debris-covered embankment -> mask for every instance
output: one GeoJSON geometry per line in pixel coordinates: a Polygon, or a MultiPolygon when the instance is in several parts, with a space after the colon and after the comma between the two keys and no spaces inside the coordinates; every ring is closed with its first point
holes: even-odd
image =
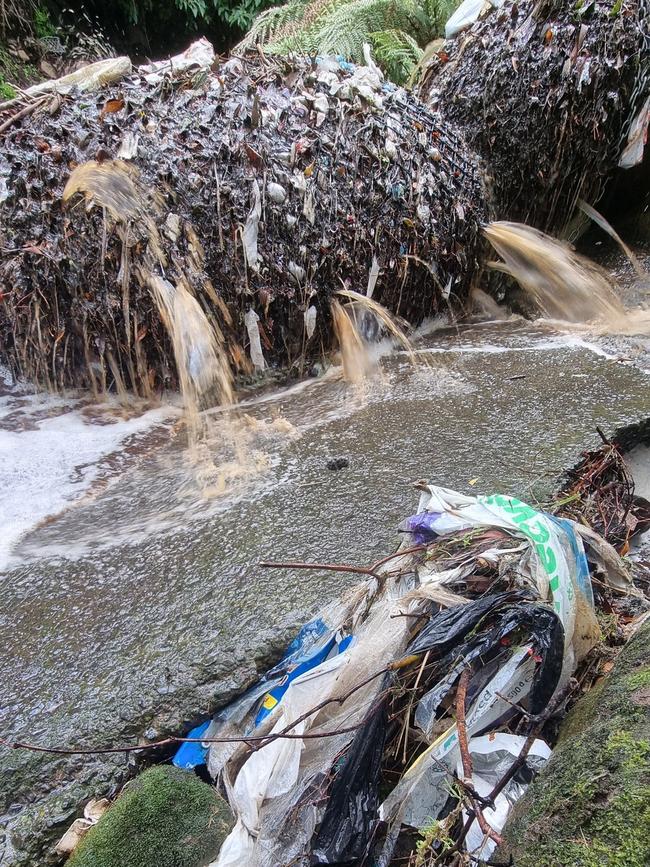
{"type": "Polygon", "coordinates": [[[302,369],[305,358],[315,358],[331,347],[330,293],[342,288],[364,292],[413,323],[465,298],[477,268],[484,200],[477,167],[459,135],[407,92],[384,82],[378,70],[325,58],[315,62],[248,58],[218,62],[201,42],[187,60],[144,68],[89,93],[38,94],[0,114],[4,137],[0,168],[1,240],[0,357],[15,372],[48,387],[90,386],[99,391],[116,382],[144,396],[178,381],[161,299],[151,292],[151,278],[164,279],[166,293],[181,286],[195,298],[220,335],[228,362],[235,372],[250,373],[249,344],[251,329],[258,330],[264,362],[302,369]],[[91,168],[73,177],[66,205],[61,198],[74,169],[90,162],[91,168]],[[75,190],[97,206],[87,211],[75,190]]]}
{"type": "Polygon", "coordinates": [[[423,99],[462,129],[472,147],[484,158],[491,176],[490,185],[498,217],[524,222],[553,233],[562,230],[571,218],[578,198],[596,203],[617,166],[630,167],[642,158],[650,91],[650,16],[646,0],[630,0],[620,3],[601,1],[580,3],[532,0],[507,0],[498,10],[491,7],[469,28],[444,44],[425,69],[419,90],[423,99]]]}

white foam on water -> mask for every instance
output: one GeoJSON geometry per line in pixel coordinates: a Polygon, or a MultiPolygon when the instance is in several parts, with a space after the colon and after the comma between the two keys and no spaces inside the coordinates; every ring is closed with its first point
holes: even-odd
{"type": "MultiPolygon", "coordinates": [[[[528,346],[511,346],[486,343],[480,344],[451,344],[444,346],[423,347],[413,350],[414,355],[445,354],[499,354],[525,352],[534,352],[542,350],[556,350],[579,344],[570,341],[557,339],[553,340],[536,342],[528,346]]],[[[397,350],[397,354],[407,354],[406,350],[397,350]]]]}
{"type": "MultiPolygon", "coordinates": [[[[57,407],[60,414],[41,420],[36,414],[26,430],[0,430],[0,571],[10,563],[13,549],[22,536],[50,516],[58,514],[83,496],[98,477],[98,462],[121,446],[126,439],[149,430],[169,417],[170,407],[153,409],[127,420],[111,418],[111,423],[94,423],[88,420],[74,406],[61,412],[61,398],[40,395],[31,395],[20,399],[28,405],[21,407],[21,416],[57,407]]],[[[11,407],[3,406],[0,410],[0,421],[8,415],[11,407]]]]}

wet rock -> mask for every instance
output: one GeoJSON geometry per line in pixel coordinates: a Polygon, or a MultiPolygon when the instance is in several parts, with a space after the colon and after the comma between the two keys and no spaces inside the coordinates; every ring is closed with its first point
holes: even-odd
{"type": "MultiPolygon", "coordinates": [[[[53,847],[80,812],[81,806],[92,798],[114,797],[121,787],[139,769],[134,753],[127,759],[124,754],[65,757],[25,751],[13,751],[6,756],[0,767],[0,776],[11,780],[11,785],[0,786],[0,826],[8,831],[5,841],[0,842],[0,864],[4,867],[30,867],[60,862],[53,847]]],[[[276,660],[281,650],[280,643],[290,639],[284,630],[270,640],[260,637],[260,645],[249,649],[255,660],[244,657],[235,665],[231,659],[225,664],[206,650],[204,664],[192,680],[199,685],[190,688],[185,681],[167,696],[150,695],[139,716],[127,724],[117,713],[105,719],[101,733],[96,730],[86,745],[135,743],[152,735],[158,738],[187,731],[197,722],[197,708],[205,716],[210,715],[254,682],[258,676],[258,666],[266,668],[276,660]]],[[[167,754],[151,752],[145,758],[151,761],[164,759],[167,754]]]]}
{"type": "Polygon", "coordinates": [[[327,464],[327,468],[330,470],[337,471],[349,467],[349,459],[344,457],[336,457],[328,460],[327,464]]]}
{"type": "Polygon", "coordinates": [[[622,651],[611,674],[577,703],[563,724],[559,742],[546,766],[514,809],[504,830],[504,844],[498,852],[504,864],[511,855],[517,867],[594,867],[598,865],[641,867],[650,863],[650,716],[643,692],[650,684],[650,624],[645,624],[622,651]]]}
{"type": "Polygon", "coordinates": [[[113,806],[85,836],[68,863],[72,867],[118,867],[127,863],[132,867],[202,867],[214,858],[234,824],[233,816],[227,804],[212,787],[200,781],[196,776],[169,766],[160,766],[149,769],[126,787],[113,806]]]}

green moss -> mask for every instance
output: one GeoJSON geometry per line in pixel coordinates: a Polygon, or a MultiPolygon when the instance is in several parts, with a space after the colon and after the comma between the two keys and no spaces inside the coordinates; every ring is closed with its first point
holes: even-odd
{"type": "Polygon", "coordinates": [[[621,653],[611,674],[575,706],[562,727],[561,738],[548,764],[513,810],[504,832],[505,841],[501,855],[512,855],[518,867],[644,867],[650,863],[650,714],[632,698],[634,691],[645,684],[650,653],[650,626],[641,630],[621,653]]]}
{"type": "Polygon", "coordinates": [[[33,25],[36,38],[45,39],[56,35],[56,29],[50,17],[48,9],[42,6],[38,6],[34,13],[33,25]]]}
{"type": "Polygon", "coordinates": [[[650,666],[645,666],[638,671],[629,675],[626,679],[625,684],[628,689],[634,690],[650,686],[650,666]]]}
{"type": "Polygon", "coordinates": [[[646,740],[636,739],[627,731],[615,731],[608,737],[605,747],[605,756],[614,760],[620,761],[623,770],[630,771],[639,766],[644,766],[650,752],[650,743],[646,740]]]}
{"type": "Polygon", "coordinates": [[[20,72],[20,63],[13,57],[9,51],[0,44],[0,74],[4,78],[16,79],[20,72]]]}
{"type": "Polygon", "coordinates": [[[193,775],[170,766],[158,766],[150,769],[138,777],[127,787],[99,823],[88,832],[68,863],[72,867],[161,867],[203,867],[216,857],[223,841],[234,824],[229,808],[216,791],[193,775]]]}
{"type": "Polygon", "coordinates": [[[601,698],[603,686],[602,681],[579,701],[572,709],[567,716],[562,726],[560,737],[560,741],[579,734],[583,732],[593,721],[597,712],[597,705],[601,698]]]}
{"type": "Polygon", "coordinates": [[[15,98],[17,94],[14,88],[10,84],[5,81],[3,76],[0,75],[0,100],[9,100],[15,98]]]}

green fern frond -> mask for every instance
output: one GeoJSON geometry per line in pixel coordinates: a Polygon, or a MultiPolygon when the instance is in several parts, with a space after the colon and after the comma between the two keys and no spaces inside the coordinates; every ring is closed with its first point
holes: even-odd
{"type": "Polygon", "coordinates": [[[303,12],[308,5],[308,0],[290,0],[286,4],[269,8],[255,18],[248,33],[236,46],[232,53],[241,53],[258,45],[265,45],[279,32],[288,25],[292,25],[301,20],[303,12]]]}
{"type": "Polygon", "coordinates": [[[447,9],[455,7],[455,0],[289,0],[285,5],[268,9],[256,18],[249,33],[235,49],[240,52],[260,44],[267,53],[282,54],[290,52],[312,54],[336,54],[358,63],[363,63],[363,44],[370,43],[374,48],[377,60],[389,77],[400,84],[406,82],[422,56],[422,49],[439,31],[447,15],[447,9]]]}
{"type": "Polygon", "coordinates": [[[404,31],[395,29],[374,32],[369,34],[376,61],[385,71],[388,77],[400,85],[409,81],[414,70],[422,57],[423,51],[414,38],[404,31]]]}
{"type": "Polygon", "coordinates": [[[459,4],[457,0],[422,0],[423,9],[430,23],[431,30],[430,39],[443,35],[444,30],[444,26],[446,22],[455,10],[459,4]]]}

